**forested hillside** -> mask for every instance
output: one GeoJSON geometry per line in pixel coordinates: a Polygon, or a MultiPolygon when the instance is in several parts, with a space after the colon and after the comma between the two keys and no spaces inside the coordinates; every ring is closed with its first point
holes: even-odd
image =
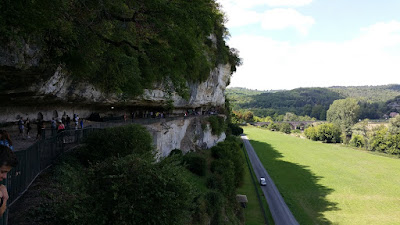
{"type": "Polygon", "coordinates": [[[400,96],[400,85],[386,85],[382,86],[339,87],[321,88],[301,88],[285,91],[265,92],[267,91],[258,91],[240,88],[227,89],[227,94],[235,111],[244,111],[248,110],[254,113],[255,116],[261,117],[265,117],[269,116],[273,119],[279,118],[278,115],[283,115],[290,112],[300,116],[308,116],[322,120],[326,120],[326,112],[334,100],[348,98],[355,98],[360,106],[360,119],[378,119],[391,112],[397,112],[400,108],[400,103],[395,96],[400,96]]]}
{"type": "Polygon", "coordinates": [[[135,1],[115,0],[94,1],[74,0],[67,1],[61,0],[39,0],[35,1],[0,1],[0,51],[11,52],[30,45],[33,55],[38,56],[39,64],[27,72],[25,62],[18,62],[16,70],[0,66],[0,90],[11,89],[15,86],[22,87],[19,78],[27,80],[33,76],[38,80],[47,75],[46,71],[54,71],[60,65],[78,81],[86,81],[107,92],[121,93],[132,96],[141,94],[144,88],[149,88],[156,82],[167,81],[172,82],[171,91],[176,91],[184,97],[187,81],[204,81],[216,65],[228,63],[232,66],[231,70],[235,71],[240,61],[235,50],[228,47],[224,41],[228,33],[224,25],[224,17],[219,9],[219,5],[213,0],[188,1],[182,0],[139,0],[135,1]]]}
{"type": "Polygon", "coordinates": [[[291,112],[301,116],[307,115],[322,120],[326,118],[326,111],[334,100],[344,98],[338,93],[322,88],[301,88],[288,91],[281,91],[270,93],[266,93],[254,94],[250,96],[243,96],[232,94],[233,90],[229,89],[227,91],[227,95],[231,100],[234,110],[247,109],[251,110],[257,116],[261,117],[272,116],[275,114],[284,114],[287,112],[291,112]]]}
{"type": "Polygon", "coordinates": [[[356,98],[357,99],[361,99],[367,102],[372,103],[381,102],[385,102],[394,98],[397,96],[400,96],[400,85],[392,84],[393,85],[371,86],[360,86],[338,87],[333,87],[327,88],[342,95],[346,97],[356,98]]]}

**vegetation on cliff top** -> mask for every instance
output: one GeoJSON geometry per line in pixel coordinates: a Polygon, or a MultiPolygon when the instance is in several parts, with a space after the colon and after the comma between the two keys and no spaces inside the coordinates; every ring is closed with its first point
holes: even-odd
{"type": "Polygon", "coordinates": [[[102,1],[84,0],[64,0],[10,1],[0,1],[0,40],[3,45],[11,42],[22,47],[23,41],[40,46],[43,56],[40,63],[44,68],[56,67],[61,64],[72,74],[77,81],[83,80],[94,84],[103,90],[133,96],[141,94],[144,88],[148,88],[155,82],[165,81],[172,84],[169,88],[176,91],[184,97],[187,92],[187,81],[204,81],[209,75],[212,68],[221,63],[230,63],[232,72],[236,70],[236,66],[240,64],[237,52],[226,45],[225,40],[229,34],[224,26],[224,17],[219,9],[219,5],[213,0],[188,1],[182,0],[106,0],[102,1]]]}

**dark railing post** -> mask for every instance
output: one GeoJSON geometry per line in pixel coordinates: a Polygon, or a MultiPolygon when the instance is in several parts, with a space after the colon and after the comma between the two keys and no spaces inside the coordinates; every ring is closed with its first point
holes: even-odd
{"type": "Polygon", "coordinates": [[[64,152],[64,139],[65,135],[64,135],[66,131],[62,131],[60,134],[61,140],[61,152],[64,152]]]}

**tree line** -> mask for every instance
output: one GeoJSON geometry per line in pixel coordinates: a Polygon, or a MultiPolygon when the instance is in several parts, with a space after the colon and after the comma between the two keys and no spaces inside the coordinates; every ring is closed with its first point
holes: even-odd
{"type": "Polygon", "coordinates": [[[323,123],[316,126],[308,127],[304,132],[305,136],[310,139],[316,141],[321,141],[329,143],[338,143],[342,142],[351,146],[361,148],[372,151],[382,152],[395,155],[400,155],[400,115],[390,119],[387,127],[383,124],[371,128],[368,119],[360,121],[360,106],[356,99],[348,98],[334,101],[327,113],[327,119],[328,123],[323,123]]]}
{"type": "Polygon", "coordinates": [[[281,91],[267,92],[236,88],[232,89],[227,89],[227,95],[231,100],[233,110],[242,114],[246,114],[248,110],[255,116],[262,118],[270,117],[276,121],[281,121],[283,116],[288,112],[301,116],[306,116],[320,120],[327,120],[327,112],[330,106],[335,100],[343,99],[350,97],[356,99],[360,108],[359,119],[379,119],[391,112],[398,112],[399,109],[394,106],[400,102],[400,98],[395,96],[400,96],[400,90],[399,85],[384,85],[386,86],[350,87],[316,88],[300,88],[287,91],[281,91]]]}

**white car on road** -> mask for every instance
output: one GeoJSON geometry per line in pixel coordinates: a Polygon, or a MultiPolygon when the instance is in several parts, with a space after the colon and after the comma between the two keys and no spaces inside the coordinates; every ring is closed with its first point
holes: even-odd
{"type": "Polygon", "coordinates": [[[264,177],[260,177],[260,185],[262,186],[266,186],[267,182],[266,184],[266,179],[264,177]]]}

